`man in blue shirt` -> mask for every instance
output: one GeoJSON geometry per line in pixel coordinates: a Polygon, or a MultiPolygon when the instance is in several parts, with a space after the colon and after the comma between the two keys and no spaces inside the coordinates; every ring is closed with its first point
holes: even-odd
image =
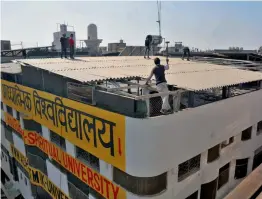
{"type": "MultiPolygon", "coordinates": [[[[154,60],[155,66],[152,70],[149,76],[146,81],[146,85],[150,81],[153,75],[155,76],[157,90],[159,93],[162,92],[166,92],[170,91],[168,89],[167,82],[165,76],[165,70],[168,70],[169,68],[169,61],[170,60],[166,59],[167,65],[164,66],[160,64],[160,60],[159,58],[155,58],[154,60]]],[[[169,94],[167,94],[162,96],[161,95],[162,101],[162,108],[160,112],[164,114],[168,114],[172,112],[172,110],[169,103],[169,94]]]]}
{"type": "Polygon", "coordinates": [[[61,48],[61,58],[63,58],[63,53],[65,57],[66,59],[67,57],[67,51],[66,53],[67,49],[67,45],[68,39],[66,38],[66,34],[63,34],[63,37],[60,38],[61,48]]]}

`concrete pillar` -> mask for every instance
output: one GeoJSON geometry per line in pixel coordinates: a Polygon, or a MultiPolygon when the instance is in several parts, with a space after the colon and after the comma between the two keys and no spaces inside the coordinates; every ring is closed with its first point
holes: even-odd
{"type": "Polygon", "coordinates": [[[174,112],[178,112],[180,109],[181,94],[182,93],[178,92],[177,93],[173,95],[173,108],[174,112]]]}
{"type": "MultiPolygon", "coordinates": [[[[150,105],[149,100],[151,99],[145,99],[147,111],[147,117],[151,116],[150,115],[150,105]]],[[[149,95],[150,92],[149,91],[147,88],[143,88],[142,90],[142,94],[145,95],[149,95]]]]}
{"type": "Polygon", "coordinates": [[[194,97],[195,93],[193,91],[189,91],[188,100],[188,106],[191,108],[195,107],[194,106],[194,99],[195,101],[194,97]]]}

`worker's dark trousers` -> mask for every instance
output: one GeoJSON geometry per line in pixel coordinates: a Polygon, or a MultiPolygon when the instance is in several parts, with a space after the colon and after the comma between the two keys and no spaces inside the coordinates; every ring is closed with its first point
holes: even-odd
{"type": "Polygon", "coordinates": [[[73,59],[74,57],[74,46],[70,46],[70,58],[73,59]]]}
{"type": "Polygon", "coordinates": [[[148,46],[146,46],[145,53],[144,52],[144,57],[146,57],[146,53],[149,58],[149,55],[150,47],[148,46]]]}
{"type": "Polygon", "coordinates": [[[67,58],[67,49],[66,48],[62,48],[61,51],[61,58],[63,58],[63,53],[64,55],[64,57],[67,58]]]}
{"type": "Polygon", "coordinates": [[[190,55],[190,51],[184,51],[182,56],[182,60],[184,60],[184,58],[187,54],[187,60],[189,60],[190,55]]]}

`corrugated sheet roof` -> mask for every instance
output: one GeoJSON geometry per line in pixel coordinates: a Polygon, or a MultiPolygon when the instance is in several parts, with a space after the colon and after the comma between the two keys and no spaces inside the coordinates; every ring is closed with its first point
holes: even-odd
{"type": "Polygon", "coordinates": [[[15,63],[4,63],[2,64],[1,65],[1,72],[12,74],[17,74],[22,72],[21,69],[20,65],[15,63]]]}
{"type": "MultiPolygon", "coordinates": [[[[119,56],[117,57],[93,57],[79,58],[75,60],[63,59],[56,58],[50,59],[39,59],[17,60],[22,62],[42,69],[47,70],[65,77],[71,78],[83,82],[88,82],[111,79],[118,79],[132,77],[147,77],[154,66],[153,60],[148,60],[141,57],[130,56],[126,57],[119,56]]],[[[169,84],[178,86],[178,87],[190,90],[203,90],[218,87],[233,85],[253,81],[262,80],[262,73],[237,69],[232,67],[191,61],[184,61],[178,58],[170,58],[170,69],[165,73],[169,84]]],[[[161,57],[162,62],[164,62],[165,58],[161,57]]]]}

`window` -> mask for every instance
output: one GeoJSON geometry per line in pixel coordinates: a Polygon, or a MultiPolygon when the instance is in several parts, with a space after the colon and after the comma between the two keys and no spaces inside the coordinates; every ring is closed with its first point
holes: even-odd
{"type": "Polygon", "coordinates": [[[204,184],[201,185],[200,198],[201,199],[214,199],[216,198],[217,186],[217,179],[214,180],[208,183],[204,184]]]}
{"type": "Polygon", "coordinates": [[[95,156],[80,148],[76,146],[75,145],[76,149],[76,157],[85,163],[89,165],[93,168],[99,171],[100,167],[99,163],[99,159],[95,156]]]}
{"type": "Polygon", "coordinates": [[[198,199],[198,191],[195,192],[186,198],[187,199],[198,199]]]}
{"type": "Polygon", "coordinates": [[[79,189],[72,183],[68,181],[68,185],[69,195],[71,198],[84,199],[88,198],[88,192],[87,195],[82,191],[79,189]]]}
{"type": "Polygon", "coordinates": [[[14,142],[13,143],[13,138],[12,129],[8,126],[5,125],[5,137],[9,142],[13,144],[14,142]]]}
{"type": "Polygon", "coordinates": [[[62,137],[54,132],[50,130],[50,138],[51,142],[55,143],[57,145],[63,149],[66,150],[66,147],[65,138],[62,137]]]}
{"type": "Polygon", "coordinates": [[[41,124],[38,123],[33,120],[29,119],[30,120],[26,119],[23,119],[24,127],[26,130],[38,132],[41,136],[42,134],[42,128],[41,124]]]}
{"type": "Polygon", "coordinates": [[[208,152],[207,162],[209,163],[212,162],[218,158],[219,158],[220,146],[219,144],[209,149],[208,152]]]}
{"type": "Polygon", "coordinates": [[[218,185],[218,189],[220,189],[223,185],[227,183],[229,179],[229,169],[230,163],[229,163],[225,165],[219,169],[218,185]]]}
{"type": "Polygon", "coordinates": [[[221,143],[221,148],[224,148],[229,145],[233,143],[234,141],[234,137],[230,137],[229,140],[226,140],[221,143]]]}
{"type": "Polygon", "coordinates": [[[262,132],[262,119],[259,123],[258,121],[257,128],[257,135],[261,134],[262,132]]]}
{"type": "Polygon", "coordinates": [[[22,173],[20,173],[20,179],[23,179],[22,173]]]}
{"type": "Polygon", "coordinates": [[[27,180],[25,176],[24,181],[26,186],[27,184],[27,180]]]}
{"type": "Polygon", "coordinates": [[[20,112],[17,111],[17,118],[16,118],[19,122],[20,120],[20,112]]]}
{"type": "Polygon", "coordinates": [[[243,131],[242,132],[241,140],[243,141],[251,139],[252,129],[252,127],[250,127],[248,128],[243,131]]]}
{"type": "Polygon", "coordinates": [[[3,108],[3,102],[1,100],[1,110],[5,110],[3,108]]]}
{"type": "Polygon", "coordinates": [[[255,150],[254,154],[253,163],[252,170],[253,170],[259,166],[262,162],[262,146],[259,147],[259,148],[255,150]]]}
{"type": "Polygon", "coordinates": [[[248,162],[248,158],[244,158],[246,159],[240,159],[236,160],[235,175],[235,179],[239,179],[245,177],[247,174],[248,162]]]}
{"type": "Polygon", "coordinates": [[[6,104],[7,109],[7,113],[9,113],[12,117],[13,115],[13,113],[12,108],[7,105],[6,104]]]}
{"type": "Polygon", "coordinates": [[[153,195],[157,194],[161,192],[167,188],[167,174],[166,172],[157,176],[153,177],[138,177],[132,176],[114,167],[113,172],[113,181],[120,185],[124,188],[132,193],[143,196],[149,195],[153,195]]]}
{"type": "Polygon", "coordinates": [[[196,156],[178,165],[178,182],[181,181],[186,178],[192,174],[196,172],[200,169],[200,162],[201,156],[200,154],[196,156]]]}

